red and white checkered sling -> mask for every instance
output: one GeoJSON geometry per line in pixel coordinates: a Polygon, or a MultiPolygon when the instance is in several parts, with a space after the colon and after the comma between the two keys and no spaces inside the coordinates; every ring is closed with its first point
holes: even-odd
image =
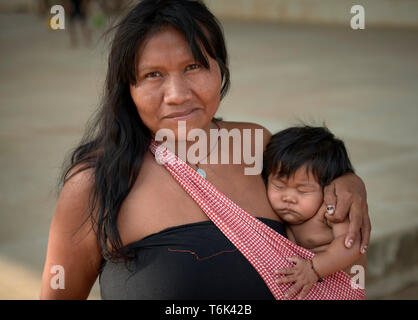
{"type": "MultiPolygon", "coordinates": [[[[153,140],[150,146],[151,151],[159,162],[164,164],[167,169],[178,182],[197,203],[203,211],[254,267],[263,279],[277,301],[285,299],[284,294],[294,283],[278,284],[274,283],[278,276],[274,274],[276,270],[293,266],[286,258],[297,256],[308,260],[313,258],[314,254],[308,250],[293,243],[244,210],[227,197],[201,176],[192,168],[170,151],[160,145],[153,140]]],[[[365,291],[359,288],[352,288],[350,276],[341,271],[324,278],[321,283],[316,283],[304,298],[311,300],[365,300],[365,291]]]]}

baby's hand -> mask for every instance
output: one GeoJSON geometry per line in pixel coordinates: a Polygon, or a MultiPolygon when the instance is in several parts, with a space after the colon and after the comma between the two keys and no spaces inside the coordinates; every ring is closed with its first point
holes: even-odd
{"type": "Polygon", "coordinates": [[[318,280],[318,276],[316,275],[314,271],[311,267],[311,262],[307,260],[297,257],[291,257],[286,260],[295,264],[295,266],[289,268],[276,270],[276,274],[285,275],[276,281],[277,284],[283,283],[296,282],[288,291],[285,295],[287,299],[291,298],[294,294],[295,295],[301,288],[302,290],[298,297],[299,300],[303,299],[312,287],[318,280]]]}

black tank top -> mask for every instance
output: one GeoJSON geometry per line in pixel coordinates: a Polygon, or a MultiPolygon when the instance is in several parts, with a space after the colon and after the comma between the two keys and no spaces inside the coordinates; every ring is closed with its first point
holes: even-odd
{"type": "MultiPolygon", "coordinates": [[[[99,276],[101,295],[102,299],[197,300],[217,299],[242,300],[265,300],[274,299],[265,283],[257,272],[245,258],[211,221],[204,221],[169,228],[141,239],[126,246],[133,258],[129,263],[103,260],[99,276]]],[[[286,236],[284,225],[278,221],[263,218],[258,219],[282,235],[286,236]]]]}

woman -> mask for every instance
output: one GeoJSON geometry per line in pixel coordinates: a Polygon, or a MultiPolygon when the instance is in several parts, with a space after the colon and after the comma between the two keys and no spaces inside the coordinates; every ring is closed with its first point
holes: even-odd
{"type": "MultiPolygon", "coordinates": [[[[96,121],[82,143],[73,153],[70,165],[63,175],[63,186],[51,224],[49,241],[41,292],[41,299],[86,299],[99,273],[102,298],[129,299],[272,299],[272,295],[252,266],[221,233],[162,165],[158,164],[149,149],[150,141],[160,129],[169,129],[176,134],[179,121],[186,121],[187,131],[201,129],[209,134],[210,129],[263,129],[265,146],[270,136],[267,130],[256,124],[221,121],[213,119],[221,99],[226,94],[229,84],[227,54],[221,29],[215,18],[201,2],[184,0],[144,0],[131,11],[118,26],[111,48],[103,103],[96,121]],[[65,271],[65,289],[51,289],[51,268],[59,264],[65,271]]],[[[198,167],[206,171],[206,179],[238,205],[280,233],[285,234],[283,226],[268,203],[261,175],[244,175],[244,164],[201,164],[216,149],[221,153],[220,144],[209,142],[198,167]]],[[[370,230],[364,185],[356,175],[347,175],[334,181],[325,196],[327,205],[336,205],[335,212],[329,219],[343,220],[348,213],[351,221],[351,231],[347,238],[354,238],[361,228],[363,247],[368,245],[370,230]]]]}

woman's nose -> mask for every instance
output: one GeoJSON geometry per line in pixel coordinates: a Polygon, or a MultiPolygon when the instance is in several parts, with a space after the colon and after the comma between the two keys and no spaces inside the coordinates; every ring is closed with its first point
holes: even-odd
{"type": "Polygon", "coordinates": [[[178,105],[182,104],[191,99],[191,91],[189,85],[182,76],[172,76],[167,80],[165,89],[164,100],[165,104],[178,105]]]}

